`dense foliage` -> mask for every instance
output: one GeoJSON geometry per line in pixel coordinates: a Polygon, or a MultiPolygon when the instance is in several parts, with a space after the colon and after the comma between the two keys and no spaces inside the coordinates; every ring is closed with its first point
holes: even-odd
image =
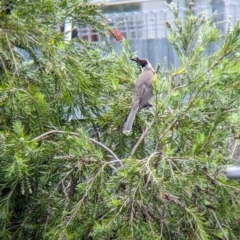
{"type": "Polygon", "coordinates": [[[239,123],[239,112],[240,26],[226,26],[226,33],[219,32],[214,17],[204,12],[195,17],[190,6],[183,23],[178,15],[178,5],[170,4],[169,9],[173,12],[174,20],[165,24],[169,31],[168,39],[179,56],[181,67],[166,69],[163,59],[154,80],[154,108],[143,110],[139,113],[133,127],[133,133],[128,136],[122,134],[123,123],[128,112],[135,81],[140,69],[128,60],[133,55],[126,40],[122,40],[122,52],[118,55],[108,42],[110,30],[100,10],[102,4],[92,4],[85,0],[60,1],[56,0],[30,1],[20,0],[2,0],[0,4],[0,176],[0,239],[192,239],[239,239],[240,191],[239,182],[231,182],[226,179],[222,171],[223,166],[233,162],[227,146],[230,138],[234,136],[236,144],[240,134],[239,123]],[[74,28],[79,25],[87,25],[104,36],[106,40],[101,43],[86,42],[78,37],[67,43],[63,32],[56,30],[56,26],[62,26],[70,18],[74,28]],[[212,45],[217,51],[210,51],[212,45]]]}

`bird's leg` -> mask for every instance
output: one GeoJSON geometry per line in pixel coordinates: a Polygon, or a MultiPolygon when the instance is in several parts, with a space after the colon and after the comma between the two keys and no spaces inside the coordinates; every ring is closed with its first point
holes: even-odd
{"type": "Polygon", "coordinates": [[[148,109],[152,107],[153,107],[153,105],[149,103],[147,103],[141,108],[147,108],[148,109]]]}

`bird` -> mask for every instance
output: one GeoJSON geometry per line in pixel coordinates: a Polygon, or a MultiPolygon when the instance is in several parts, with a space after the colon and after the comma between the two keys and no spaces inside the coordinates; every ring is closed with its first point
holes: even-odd
{"type": "Polygon", "coordinates": [[[127,119],[124,124],[123,131],[121,131],[125,134],[127,134],[131,132],[133,123],[136,115],[141,109],[145,107],[150,106],[149,101],[152,97],[153,95],[153,86],[152,84],[155,73],[154,69],[152,68],[151,64],[147,59],[143,58],[137,58],[139,57],[135,58],[131,58],[130,60],[137,62],[142,67],[142,71],[137,80],[136,81],[135,89],[133,95],[131,107],[131,109],[128,115],[127,119]]]}

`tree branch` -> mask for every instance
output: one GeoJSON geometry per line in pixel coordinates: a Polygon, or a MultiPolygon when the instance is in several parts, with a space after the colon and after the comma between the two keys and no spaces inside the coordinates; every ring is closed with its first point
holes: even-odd
{"type": "Polygon", "coordinates": [[[97,145],[102,148],[109,152],[114,158],[116,160],[120,161],[121,166],[122,164],[122,162],[120,160],[112,150],[108,148],[103,144],[92,138],[89,138],[90,141],[96,145],[97,145]]]}
{"type": "Polygon", "coordinates": [[[212,213],[217,223],[217,224],[221,230],[225,237],[225,239],[229,239],[226,234],[221,225],[220,222],[219,222],[217,217],[213,210],[211,210],[212,213]]]}
{"type": "MultiPolygon", "coordinates": [[[[40,141],[44,139],[49,137],[54,134],[69,134],[73,136],[80,137],[80,135],[78,133],[74,132],[70,132],[58,130],[56,129],[57,130],[52,130],[42,134],[35,138],[33,139],[36,141],[40,141]]],[[[120,165],[123,166],[122,162],[112,150],[107,147],[103,144],[92,138],[89,138],[90,141],[94,144],[100,147],[106,151],[111,154],[111,155],[115,160],[119,161],[120,165]]]]}
{"type": "Polygon", "coordinates": [[[132,150],[131,155],[134,155],[137,149],[143,140],[144,138],[150,130],[152,126],[155,122],[155,119],[152,120],[152,121],[142,134],[135,146],[134,146],[132,150]]]}

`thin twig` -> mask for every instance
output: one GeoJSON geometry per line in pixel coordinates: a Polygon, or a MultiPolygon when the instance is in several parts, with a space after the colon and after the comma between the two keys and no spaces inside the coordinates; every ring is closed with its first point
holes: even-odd
{"type": "Polygon", "coordinates": [[[152,126],[155,122],[155,119],[152,120],[152,121],[142,134],[135,146],[134,146],[132,150],[131,155],[134,155],[137,149],[143,140],[144,138],[150,130],[152,126]]]}
{"type": "Polygon", "coordinates": [[[177,121],[179,118],[179,116],[175,117],[175,118],[171,124],[164,130],[166,131],[162,131],[164,132],[159,136],[159,140],[160,139],[165,136],[165,135],[173,126],[177,121]]]}
{"type": "Polygon", "coordinates": [[[47,132],[46,132],[34,138],[35,141],[40,141],[51,136],[51,135],[59,133],[63,133],[58,130],[52,130],[47,132]]]}
{"type": "Polygon", "coordinates": [[[18,70],[17,64],[16,61],[14,54],[12,50],[12,47],[11,47],[9,39],[7,34],[6,32],[6,37],[10,51],[13,58],[14,63],[15,67],[15,72],[19,71],[18,70]]]}
{"type": "MultiPolygon", "coordinates": [[[[149,175],[151,175],[153,182],[155,182],[156,184],[157,181],[150,167],[149,163],[152,158],[156,155],[160,153],[159,152],[155,152],[153,153],[148,157],[143,160],[145,163],[141,169],[140,168],[140,173],[145,169],[146,174],[149,175]]],[[[148,175],[147,183],[148,183],[149,176],[148,175]]]]}
{"type": "Polygon", "coordinates": [[[5,73],[7,76],[8,77],[9,76],[8,73],[7,68],[3,59],[2,58],[1,56],[0,58],[1,62],[4,69],[5,73]]]}
{"type": "Polygon", "coordinates": [[[185,84],[184,85],[180,85],[174,88],[173,91],[177,90],[178,89],[183,88],[189,85],[185,84]]]}
{"type": "Polygon", "coordinates": [[[73,172],[74,168],[72,168],[58,183],[53,190],[49,197],[49,200],[53,195],[54,193],[63,181],[73,172]]]}
{"type": "Polygon", "coordinates": [[[217,224],[223,233],[226,239],[227,240],[229,239],[226,234],[222,227],[221,226],[220,222],[218,220],[216,215],[213,210],[211,211],[217,223],[217,224]]]}
{"type": "Polygon", "coordinates": [[[97,178],[102,172],[104,168],[105,167],[101,167],[95,175],[94,177],[93,177],[89,180],[87,185],[86,186],[85,191],[83,195],[80,199],[75,206],[74,210],[69,218],[67,220],[66,225],[67,227],[76,216],[78,212],[85,200],[88,195],[88,193],[91,189],[94,183],[97,178]]]}
{"type": "Polygon", "coordinates": [[[121,163],[123,161],[121,160],[113,160],[109,162],[104,162],[105,165],[110,165],[114,163],[121,163]]]}
{"type": "Polygon", "coordinates": [[[103,144],[92,138],[89,138],[90,141],[102,148],[109,152],[113,157],[114,159],[120,161],[120,162],[122,166],[122,162],[120,160],[112,150],[108,148],[103,144]]]}
{"type": "MultiPolygon", "coordinates": [[[[53,130],[49,131],[38,136],[39,137],[34,138],[35,141],[40,141],[44,139],[49,137],[54,134],[69,134],[73,136],[80,137],[80,135],[78,133],[74,132],[70,132],[58,130],[53,130]]],[[[115,160],[119,161],[120,165],[123,166],[122,162],[120,160],[114,152],[103,144],[92,138],[89,138],[90,141],[96,145],[102,148],[112,155],[112,156],[115,160]]]]}

